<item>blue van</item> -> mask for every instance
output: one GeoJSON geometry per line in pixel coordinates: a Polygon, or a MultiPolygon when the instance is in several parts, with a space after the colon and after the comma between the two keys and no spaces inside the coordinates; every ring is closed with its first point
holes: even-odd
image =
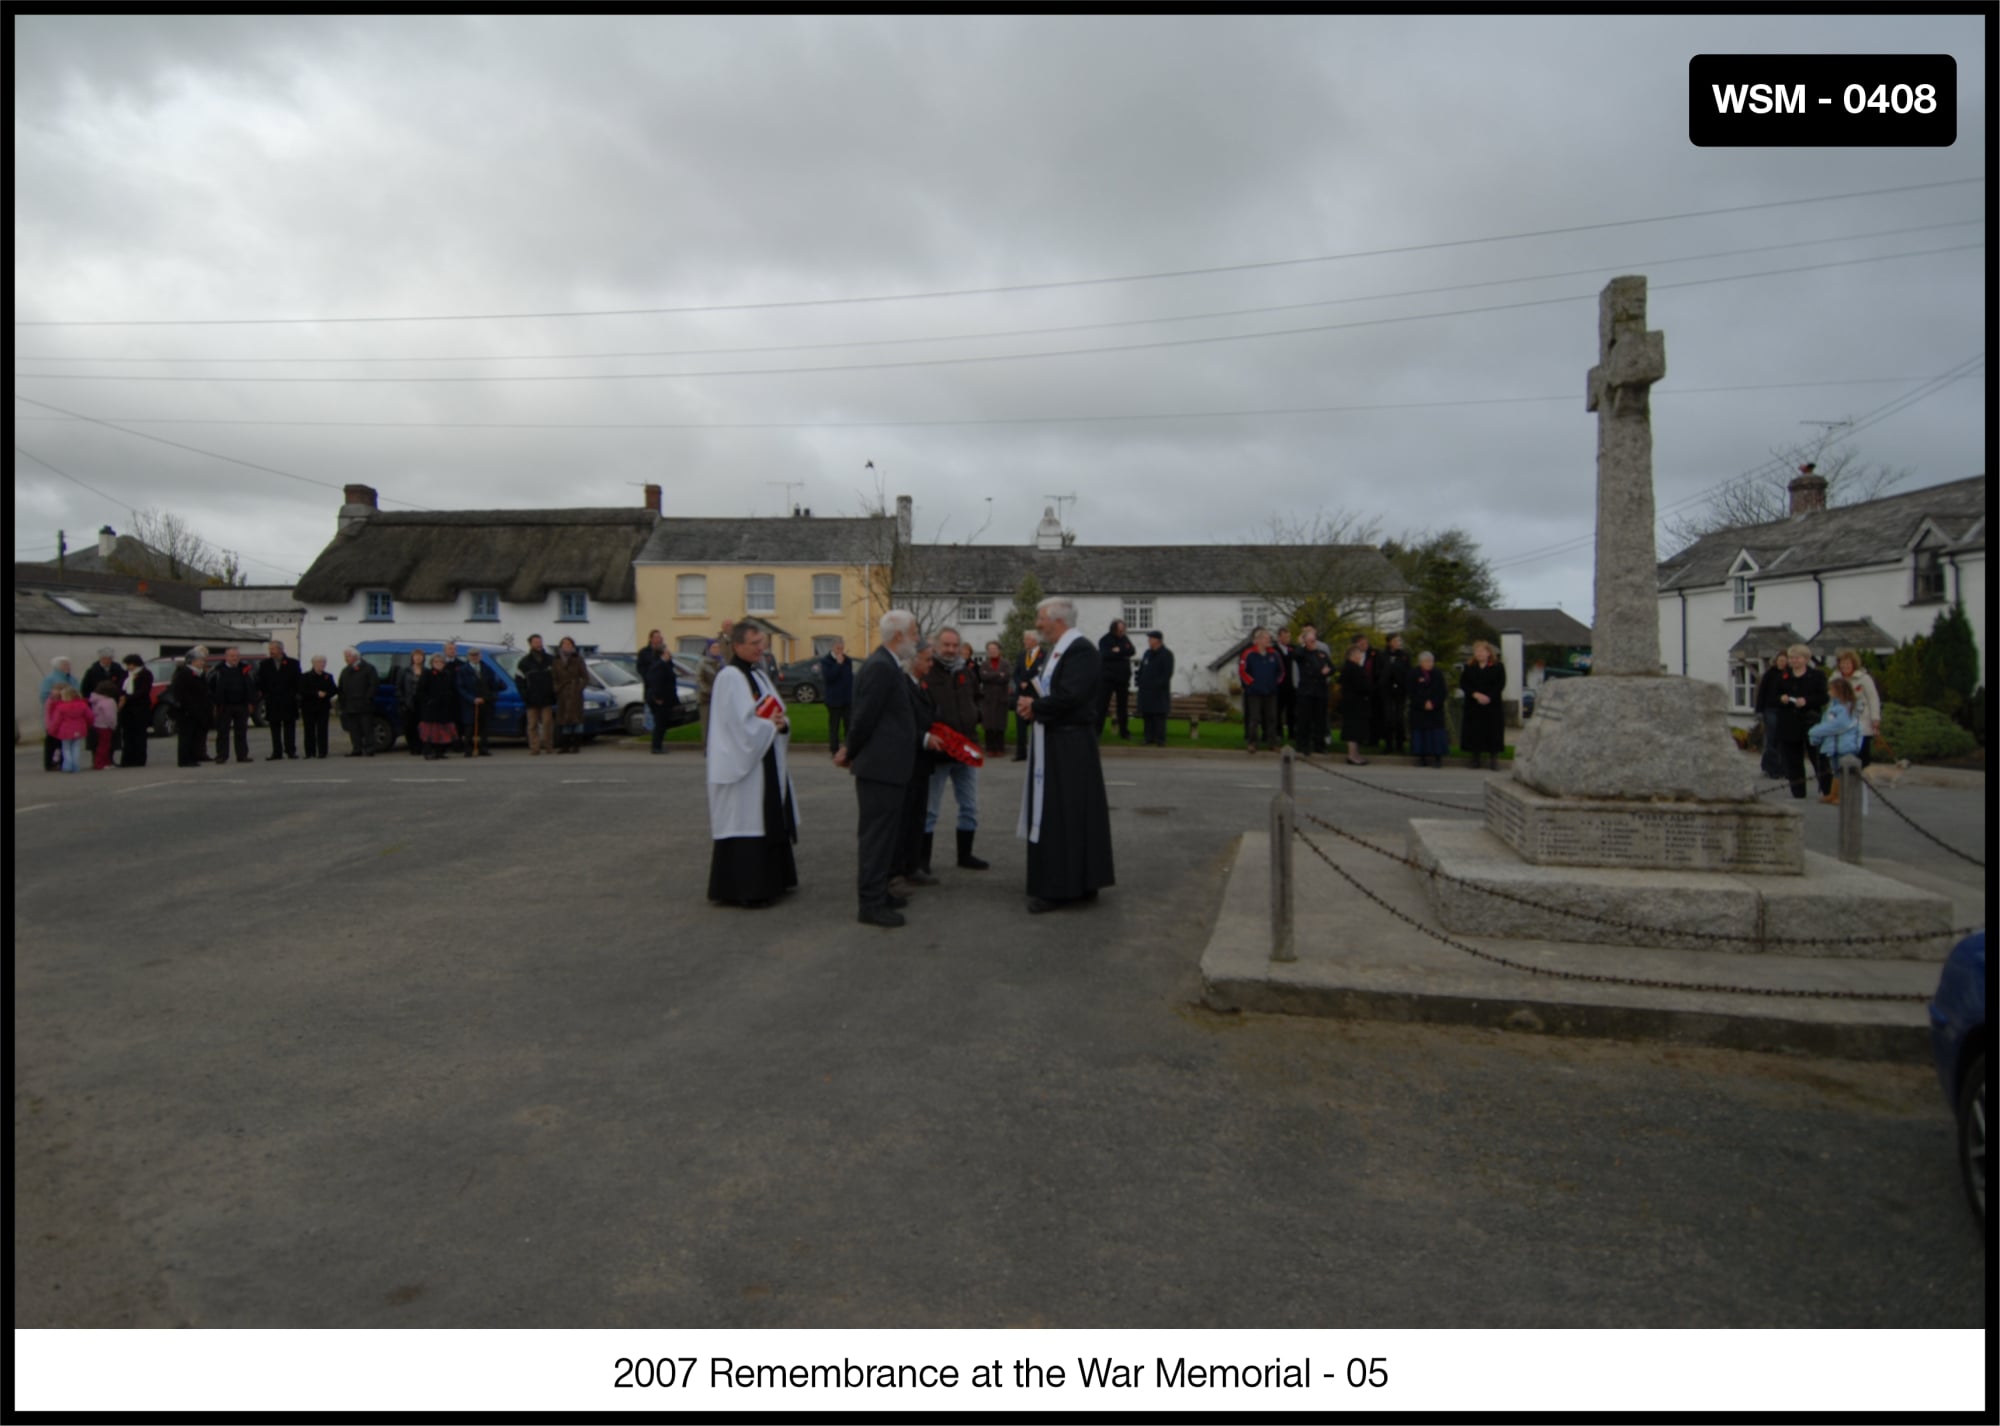
{"type": "MultiPolygon", "coordinates": [[[[378,753],[393,749],[401,732],[401,713],[396,680],[408,665],[413,651],[429,654],[443,652],[444,641],[417,638],[397,641],[370,641],[354,645],[359,656],[374,668],[382,680],[376,694],[375,742],[378,753]]],[[[455,641],[461,654],[477,647],[485,664],[491,668],[502,690],[488,716],[488,734],[495,738],[524,739],[526,735],[525,707],[513,676],[515,665],[526,650],[462,639],[455,641]]],[[[612,696],[600,689],[587,687],[584,692],[585,736],[592,739],[600,732],[618,729],[622,710],[612,696]]]]}

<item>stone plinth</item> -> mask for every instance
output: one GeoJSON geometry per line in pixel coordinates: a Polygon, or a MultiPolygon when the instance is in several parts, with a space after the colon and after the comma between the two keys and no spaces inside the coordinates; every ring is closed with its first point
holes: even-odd
{"type": "Polygon", "coordinates": [[[1417,819],[1411,822],[1409,854],[1421,866],[1446,875],[1422,878],[1434,913],[1446,930],[1468,935],[1593,944],[1624,948],[1664,948],[1806,957],[1935,962],[1950,949],[1951,902],[1868,870],[1806,853],[1799,874],[1779,876],[1536,865],[1523,862],[1493,834],[1463,820],[1417,819]],[[1843,946],[1844,938],[1930,932],[1921,940],[1843,946]],[[1696,931],[1735,938],[1719,942],[1675,933],[1696,931]],[[1576,912],[1630,924],[1623,928],[1563,912],[1576,912]]]}
{"type": "Polygon", "coordinates": [[[1624,871],[1732,872],[1798,876],[1804,869],[1803,819],[1796,809],[1753,802],[1703,803],[1549,797],[1515,782],[1494,779],[1485,785],[1485,828],[1527,863],[1546,866],[1601,867],[1624,871]]]}
{"type": "Polygon", "coordinates": [[[1646,801],[1749,802],[1754,798],[1754,769],[1730,736],[1725,691],[1719,686],[1681,676],[1593,676],[1545,682],[1516,747],[1514,777],[1529,787],[1552,796],[1646,801]]]}

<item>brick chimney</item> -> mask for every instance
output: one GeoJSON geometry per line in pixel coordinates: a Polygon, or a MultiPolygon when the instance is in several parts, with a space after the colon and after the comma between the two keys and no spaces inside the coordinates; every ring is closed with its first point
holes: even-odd
{"type": "Polygon", "coordinates": [[[645,484],[644,491],[646,508],[656,515],[662,514],[662,487],[657,484],[645,484]]]}
{"type": "Polygon", "coordinates": [[[1813,462],[1799,466],[1799,474],[1788,483],[1790,514],[1794,517],[1825,510],[1828,481],[1816,475],[1813,462]]]}
{"type": "Polygon", "coordinates": [[[101,527],[98,533],[98,550],[100,557],[108,561],[111,557],[115,546],[116,535],[112,527],[106,525],[101,527]]]}
{"type": "Polygon", "coordinates": [[[344,487],[344,503],[339,513],[338,525],[341,534],[357,528],[378,510],[378,499],[376,490],[370,486],[358,484],[349,484],[344,487]]]}

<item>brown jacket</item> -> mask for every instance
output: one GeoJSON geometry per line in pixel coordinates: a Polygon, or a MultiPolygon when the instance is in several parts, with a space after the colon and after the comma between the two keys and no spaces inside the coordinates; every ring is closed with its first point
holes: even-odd
{"type": "Polygon", "coordinates": [[[584,693],[587,683],[586,665],[581,655],[568,656],[558,653],[551,671],[556,697],[554,720],[560,725],[579,724],[584,721],[584,693]]]}
{"type": "Polygon", "coordinates": [[[974,737],[979,720],[979,670],[975,664],[964,661],[956,671],[948,669],[941,659],[935,661],[925,683],[933,704],[935,720],[966,737],[974,737]]]}

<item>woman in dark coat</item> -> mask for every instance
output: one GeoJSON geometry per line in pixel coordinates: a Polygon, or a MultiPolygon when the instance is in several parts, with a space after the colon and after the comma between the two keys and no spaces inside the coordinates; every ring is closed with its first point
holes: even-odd
{"type": "Polygon", "coordinates": [[[1367,765],[1368,760],[1360,756],[1361,745],[1372,741],[1372,716],[1375,697],[1375,683],[1367,664],[1368,649],[1365,639],[1358,639],[1350,647],[1339,675],[1342,739],[1347,745],[1347,763],[1354,765],[1367,765]]]}
{"type": "Polygon", "coordinates": [[[331,716],[338,703],[338,683],[326,670],[325,655],[314,655],[308,670],[300,679],[300,703],[305,749],[303,757],[324,759],[329,756],[329,731],[331,716]]]}
{"type": "Polygon", "coordinates": [[[573,639],[566,636],[560,640],[555,662],[550,671],[556,698],[555,717],[558,753],[574,753],[580,748],[584,724],[584,691],[587,684],[586,665],[573,639]]]}
{"type": "Polygon", "coordinates": [[[175,668],[170,687],[178,733],[178,766],[185,768],[201,766],[212,710],[212,701],[209,684],[205,676],[206,648],[197,648],[175,668]]]}
{"type": "Polygon", "coordinates": [[[988,641],[985,651],[986,657],[975,665],[978,683],[977,697],[980,723],[985,732],[984,747],[988,755],[1006,751],[1009,708],[1011,703],[1012,673],[998,641],[988,641]]]}
{"type": "Polygon", "coordinates": [[[1474,642],[1471,661],[1462,672],[1460,685],[1465,697],[1460,746],[1473,756],[1473,767],[1479,768],[1483,756],[1486,766],[1497,769],[1497,754],[1504,749],[1504,714],[1502,696],[1505,686],[1505,670],[1495,657],[1491,644],[1483,640],[1474,642]]]}
{"type": "MultiPolygon", "coordinates": [[[[1829,702],[1828,682],[1823,672],[1810,664],[1810,652],[1805,645],[1793,645],[1787,651],[1785,668],[1777,685],[1777,734],[1787,779],[1794,799],[1803,799],[1807,796],[1808,732],[1819,719],[1829,702]]],[[[1830,787],[1830,778],[1820,772],[1823,793],[1830,787]]],[[[1812,765],[1818,770],[1816,758],[1812,765]]]]}
{"type": "Polygon", "coordinates": [[[1449,693],[1444,675],[1436,668],[1434,654],[1426,651],[1419,654],[1415,668],[1409,674],[1409,727],[1412,750],[1421,766],[1441,767],[1443,758],[1448,750],[1446,703],[1449,693]]]}
{"type": "Polygon", "coordinates": [[[443,654],[430,654],[429,665],[418,678],[415,694],[419,732],[425,760],[433,760],[444,757],[448,748],[458,737],[459,691],[455,672],[447,668],[443,654]]]}
{"type": "Polygon", "coordinates": [[[128,672],[120,702],[119,717],[119,733],[122,750],[121,766],[130,768],[146,765],[153,710],[151,691],[155,679],[135,652],[123,660],[128,672]]]}
{"type": "Polygon", "coordinates": [[[1156,630],[1147,633],[1148,648],[1140,658],[1137,670],[1137,710],[1143,725],[1144,744],[1163,747],[1167,745],[1167,722],[1171,712],[1172,693],[1171,689],[1175,668],[1174,654],[1164,646],[1164,635],[1156,630]]]}

